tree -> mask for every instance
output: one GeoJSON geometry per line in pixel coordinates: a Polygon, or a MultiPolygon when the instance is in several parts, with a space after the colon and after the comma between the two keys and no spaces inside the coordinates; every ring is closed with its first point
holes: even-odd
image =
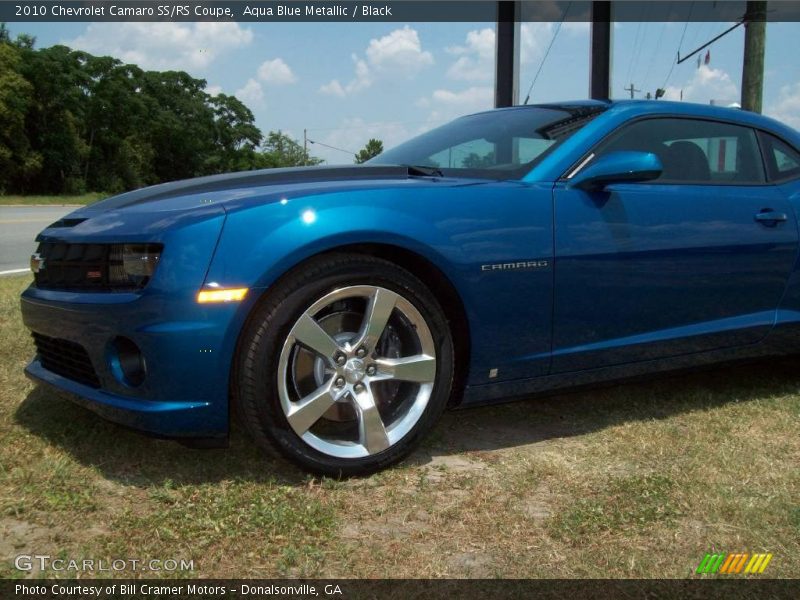
{"type": "Polygon", "coordinates": [[[383,152],[384,149],[382,141],[377,139],[371,138],[367,143],[355,156],[355,163],[360,164],[365,162],[383,152]]]}
{"type": "MultiPolygon", "coordinates": [[[[33,101],[33,87],[20,73],[21,59],[19,49],[7,42],[0,41],[0,193],[16,188],[28,177],[36,173],[41,166],[41,156],[31,150],[25,127],[25,117],[29,107],[33,101]]],[[[2,39],[3,30],[0,30],[0,40],[2,39]]]]}
{"type": "Polygon", "coordinates": [[[259,158],[259,166],[263,168],[269,168],[288,167],[320,164],[322,160],[311,156],[304,150],[303,146],[280,131],[270,131],[262,147],[262,151],[259,158]]]}
{"type": "Polygon", "coordinates": [[[165,181],[265,166],[290,166],[322,162],[307,155],[295,141],[278,132],[272,133],[262,152],[260,148],[263,138],[250,109],[235,97],[219,94],[212,96],[206,92],[206,81],[180,71],[146,71],[111,57],[100,57],[63,46],[35,49],[35,38],[22,34],[13,41],[7,28],[0,22],[0,193],[80,193],[87,190],[118,192],[165,181]]]}

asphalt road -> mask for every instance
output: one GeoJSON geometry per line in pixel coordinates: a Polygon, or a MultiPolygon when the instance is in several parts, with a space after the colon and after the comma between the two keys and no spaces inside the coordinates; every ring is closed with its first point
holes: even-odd
{"type": "Polygon", "coordinates": [[[73,206],[0,206],[0,275],[10,274],[6,272],[22,269],[28,269],[30,257],[36,248],[35,238],[38,233],[48,225],[56,221],[77,208],[73,206]]]}

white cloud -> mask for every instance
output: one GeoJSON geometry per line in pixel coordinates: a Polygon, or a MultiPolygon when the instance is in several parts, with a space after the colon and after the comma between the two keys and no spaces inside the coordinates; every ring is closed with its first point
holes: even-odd
{"type": "Polygon", "coordinates": [[[247,105],[256,106],[262,106],[264,101],[264,96],[263,89],[260,83],[251,77],[243,87],[237,90],[234,95],[247,105]]]}
{"type": "Polygon", "coordinates": [[[323,85],[318,89],[321,93],[340,97],[344,97],[346,94],[345,90],[341,84],[338,80],[334,79],[328,83],[323,85]]]}
{"type": "Polygon", "coordinates": [[[670,86],[666,87],[665,100],[681,100],[681,89],[683,93],[683,100],[700,103],[708,103],[712,100],[723,102],[730,102],[737,101],[739,97],[739,92],[730,75],[721,69],[715,69],[703,64],[693,72],[693,76],[682,86],[670,86]]]}
{"type": "Polygon", "coordinates": [[[258,78],[265,83],[275,85],[285,85],[294,83],[298,80],[289,66],[280,58],[277,58],[272,60],[268,60],[262,63],[258,70],[258,78]]]}
{"type": "Polygon", "coordinates": [[[366,50],[366,56],[370,66],[375,69],[391,71],[395,74],[400,73],[407,75],[413,75],[426,66],[433,64],[433,57],[430,52],[422,50],[420,39],[417,31],[406,25],[402,29],[398,29],[378,39],[371,39],[366,50]]]}
{"type": "Polygon", "coordinates": [[[152,23],[125,22],[121,23],[91,23],[82,35],[65,43],[71,47],[100,55],[111,55],[127,63],[133,63],[150,70],[185,70],[191,72],[204,70],[222,54],[249,45],[253,39],[253,31],[234,22],[226,23],[203,22],[191,23],[152,23]]]}
{"type": "Polygon", "coordinates": [[[777,101],[769,105],[765,113],[767,115],[777,119],[784,123],[797,129],[800,129],[800,82],[781,87],[777,101]]]}
{"type": "Polygon", "coordinates": [[[520,61],[523,66],[529,63],[540,61],[543,57],[546,49],[553,39],[554,31],[554,27],[553,23],[545,22],[531,22],[527,23],[523,23],[520,28],[520,61]]]}
{"type": "Polygon", "coordinates": [[[455,62],[449,67],[447,74],[449,78],[470,81],[487,81],[493,78],[494,74],[495,35],[494,29],[487,28],[480,30],[475,30],[468,32],[464,45],[446,48],[448,53],[458,56],[455,62]]]}
{"type": "Polygon", "coordinates": [[[353,53],[354,77],[344,86],[338,79],[334,79],[318,88],[320,93],[343,97],[360,91],[370,87],[376,79],[386,76],[411,78],[425,67],[433,64],[433,57],[430,52],[423,50],[417,31],[407,26],[392,32],[385,36],[371,39],[365,51],[365,59],[353,53]]]}
{"type": "Polygon", "coordinates": [[[432,97],[433,101],[449,105],[472,107],[478,109],[491,106],[492,100],[492,88],[487,86],[474,86],[458,92],[445,89],[438,89],[433,92],[432,97]]]}
{"type": "MultiPolygon", "coordinates": [[[[457,57],[447,71],[447,76],[452,79],[474,82],[487,82],[493,80],[495,65],[495,31],[492,27],[468,32],[464,44],[447,48],[448,53],[457,57]]],[[[520,25],[520,63],[523,68],[541,60],[547,47],[551,42],[555,31],[553,23],[545,22],[528,22],[520,25]]],[[[569,34],[584,35],[587,31],[588,24],[578,23],[563,23],[562,30],[569,34]]]]}
{"type": "Polygon", "coordinates": [[[460,116],[492,108],[493,104],[493,87],[489,85],[475,85],[462,90],[454,90],[442,88],[436,90],[428,97],[419,98],[415,103],[419,108],[431,108],[426,124],[420,128],[421,132],[460,116]]]}
{"type": "Polygon", "coordinates": [[[223,88],[221,86],[213,85],[209,85],[208,87],[207,85],[205,90],[209,95],[214,96],[218,95],[222,93],[223,93],[223,88]]]}

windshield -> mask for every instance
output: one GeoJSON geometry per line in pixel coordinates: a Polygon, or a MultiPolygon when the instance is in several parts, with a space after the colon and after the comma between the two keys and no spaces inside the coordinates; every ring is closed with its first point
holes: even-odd
{"type": "Polygon", "coordinates": [[[462,117],[410,140],[371,159],[367,164],[380,165],[408,165],[437,169],[447,176],[510,179],[521,177],[559,143],[569,137],[606,108],[602,106],[571,106],[534,107],[488,112],[462,117]]]}

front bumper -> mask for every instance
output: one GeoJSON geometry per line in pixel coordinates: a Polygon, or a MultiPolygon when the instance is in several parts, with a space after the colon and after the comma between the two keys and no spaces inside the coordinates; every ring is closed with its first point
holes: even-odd
{"type": "Polygon", "coordinates": [[[193,302],[193,296],[172,298],[131,294],[72,294],[39,290],[32,286],[23,293],[21,304],[23,321],[27,328],[42,335],[78,344],[85,350],[100,384],[97,388],[83,384],[44,368],[38,356],[26,367],[26,374],[32,379],[57,388],[77,402],[116,423],[164,437],[207,438],[226,437],[228,429],[228,398],[230,363],[236,336],[231,327],[239,305],[220,305],[200,306],[193,302]],[[123,336],[133,341],[141,350],[147,366],[146,377],[139,386],[128,385],[114,367],[114,338],[123,336]]]}

